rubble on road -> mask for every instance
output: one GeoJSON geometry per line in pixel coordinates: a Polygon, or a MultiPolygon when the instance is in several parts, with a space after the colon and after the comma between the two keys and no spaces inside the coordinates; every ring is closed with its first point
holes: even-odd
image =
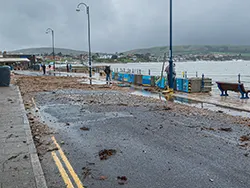
{"type": "Polygon", "coordinates": [[[81,127],[80,130],[87,131],[89,131],[89,128],[85,127],[81,127]]]}
{"type": "Polygon", "coordinates": [[[100,176],[99,180],[106,180],[107,178],[107,176],[100,176]]]}
{"type": "Polygon", "coordinates": [[[109,150],[105,149],[100,151],[99,152],[99,156],[100,160],[107,160],[110,156],[115,155],[117,151],[113,149],[107,149],[109,150]]]}
{"type": "Polygon", "coordinates": [[[209,127],[202,127],[201,130],[206,130],[215,131],[215,128],[209,127]]]}
{"type": "Polygon", "coordinates": [[[228,132],[232,132],[232,128],[220,128],[217,130],[228,132]]]}
{"type": "Polygon", "coordinates": [[[127,183],[127,179],[128,180],[126,176],[119,176],[117,177],[118,183],[119,185],[123,185],[127,183]]]}
{"type": "Polygon", "coordinates": [[[250,141],[250,136],[248,135],[244,135],[240,137],[240,140],[241,142],[250,141]]]}
{"type": "Polygon", "coordinates": [[[59,149],[57,148],[59,147],[54,146],[49,148],[48,147],[47,152],[51,152],[59,149]]]}
{"type": "Polygon", "coordinates": [[[83,170],[82,175],[83,175],[83,179],[85,179],[89,176],[90,178],[92,173],[91,170],[91,169],[87,167],[83,167],[82,170],[83,170]]]}

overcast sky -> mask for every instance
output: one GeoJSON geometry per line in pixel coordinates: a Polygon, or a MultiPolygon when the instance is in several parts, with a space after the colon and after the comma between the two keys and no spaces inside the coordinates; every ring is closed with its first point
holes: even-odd
{"type": "MultiPolygon", "coordinates": [[[[68,48],[82,50],[88,50],[87,39],[87,15],[83,6],[81,12],[75,12],[77,4],[82,1],[77,0],[0,0],[0,50],[11,50],[25,48],[51,46],[51,35],[45,34],[45,31],[49,26],[55,30],[55,43],[56,47],[68,48]]],[[[169,44],[169,0],[84,0],[84,2],[90,6],[91,22],[91,38],[93,51],[108,52],[124,51],[139,48],[144,48],[156,46],[164,46],[169,44]]],[[[173,0],[173,45],[198,44],[238,44],[246,45],[250,44],[250,0],[173,0]]]]}

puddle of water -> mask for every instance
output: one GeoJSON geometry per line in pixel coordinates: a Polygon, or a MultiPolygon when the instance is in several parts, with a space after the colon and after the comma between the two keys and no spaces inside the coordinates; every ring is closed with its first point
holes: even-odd
{"type": "Polygon", "coordinates": [[[165,101],[166,101],[166,98],[160,93],[152,93],[148,91],[142,90],[141,91],[139,90],[131,89],[132,93],[131,94],[140,96],[149,97],[150,97],[158,99],[165,101]]]}
{"type": "MultiPolygon", "coordinates": [[[[92,80],[92,84],[95,85],[106,85],[106,81],[100,80],[92,80]]],[[[81,81],[81,83],[85,84],[89,84],[89,80],[85,81],[81,81]]]]}
{"type": "Polygon", "coordinates": [[[171,99],[166,99],[164,95],[160,93],[152,93],[148,91],[142,90],[136,90],[135,88],[131,88],[131,94],[136,95],[148,97],[151,97],[159,99],[162,101],[173,101],[173,102],[186,105],[199,108],[206,109],[213,111],[222,111],[222,112],[233,116],[250,117],[250,113],[249,112],[241,111],[224,107],[221,107],[217,105],[200,102],[193,100],[192,100],[185,98],[175,96],[171,99]]]}

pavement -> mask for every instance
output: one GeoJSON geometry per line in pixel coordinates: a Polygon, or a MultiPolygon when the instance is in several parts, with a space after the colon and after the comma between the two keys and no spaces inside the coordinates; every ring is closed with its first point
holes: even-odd
{"type": "MultiPolygon", "coordinates": [[[[14,73],[23,75],[32,76],[44,76],[42,72],[43,71],[39,71],[25,70],[15,70],[14,73]]],[[[55,76],[64,76],[81,77],[88,77],[89,75],[85,73],[81,73],[67,72],[62,72],[56,71],[55,74],[55,76]]],[[[99,73],[94,73],[92,76],[93,79],[99,79],[100,77],[99,73]]],[[[50,74],[47,72],[45,76],[54,76],[54,73],[53,70],[51,74],[50,74]]]]}
{"type": "Polygon", "coordinates": [[[47,188],[45,179],[33,140],[29,124],[21,95],[18,87],[13,85],[9,87],[0,87],[0,143],[1,141],[0,150],[0,188],[47,188]]]}
{"type": "Polygon", "coordinates": [[[248,99],[240,99],[241,96],[240,93],[233,92],[229,92],[229,96],[220,96],[220,92],[217,88],[213,88],[213,91],[210,93],[189,93],[177,92],[173,95],[176,97],[178,97],[180,98],[198,102],[203,103],[210,104],[234,110],[246,112],[250,113],[250,108],[249,103],[250,105],[250,100],[248,99]]]}

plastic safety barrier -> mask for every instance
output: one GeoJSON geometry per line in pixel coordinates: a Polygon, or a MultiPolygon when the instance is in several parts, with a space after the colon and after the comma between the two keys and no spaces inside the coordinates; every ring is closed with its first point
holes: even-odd
{"type": "Polygon", "coordinates": [[[118,73],[118,81],[123,81],[124,75],[123,73],[118,73]]]}
{"type": "Polygon", "coordinates": [[[183,79],[181,78],[176,78],[176,90],[179,91],[183,91],[183,79]]]}
{"type": "Polygon", "coordinates": [[[146,75],[142,76],[142,85],[147,86],[151,86],[151,76],[144,76],[146,75]]]}

